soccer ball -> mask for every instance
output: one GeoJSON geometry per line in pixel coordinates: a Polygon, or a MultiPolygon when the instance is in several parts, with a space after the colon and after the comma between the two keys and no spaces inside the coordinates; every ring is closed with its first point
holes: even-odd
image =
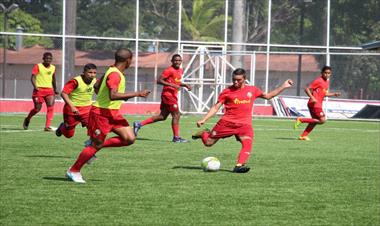
{"type": "Polygon", "coordinates": [[[217,157],[207,157],[203,159],[201,165],[203,170],[207,172],[208,171],[214,172],[219,170],[221,164],[217,157]]]}

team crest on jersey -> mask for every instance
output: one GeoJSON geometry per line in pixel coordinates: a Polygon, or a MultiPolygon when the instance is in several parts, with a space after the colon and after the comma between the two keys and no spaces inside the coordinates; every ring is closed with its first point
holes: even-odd
{"type": "Polygon", "coordinates": [[[50,71],[48,71],[47,74],[50,75],[53,73],[50,71]]]}
{"type": "Polygon", "coordinates": [[[178,108],[178,107],[175,103],[173,106],[174,108],[178,108]]]}
{"type": "Polygon", "coordinates": [[[248,92],[247,95],[250,99],[252,97],[252,93],[250,92],[248,92]]]}
{"type": "Polygon", "coordinates": [[[87,92],[92,92],[93,88],[94,87],[88,87],[87,90],[87,92]]]}

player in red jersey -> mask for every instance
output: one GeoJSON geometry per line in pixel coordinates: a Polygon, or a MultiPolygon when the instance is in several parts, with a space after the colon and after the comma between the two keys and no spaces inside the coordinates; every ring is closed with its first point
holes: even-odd
{"type": "Polygon", "coordinates": [[[46,103],[47,108],[46,121],[44,131],[52,132],[54,130],[50,127],[54,114],[54,110],[55,94],[59,94],[56,88],[55,70],[55,66],[51,63],[53,59],[52,53],[46,51],[43,55],[43,63],[40,63],[33,66],[31,80],[34,90],[33,89],[32,99],[34,104],[34,108],[30,111],[28,115],[24,120],[23,127],[26,131],[28,129],[31,118],[40,111],[44,102],[46,103]]]}
{"type": "Polygon", "coordinates": [[[92,102],[92,97],[94,93],[94,85],[96,81],[96,77],[97,69],[96,65],[91,63],[85,65],[82,74],[75,77],[67,82],[63,88],[61,96],[65,103],[63,110],[63,115],[64,121],[59,126],[56,131],[56,135],[59,136],[64,135],[67,139],[73,136],[75,132],[75,128],[77,124],[81,123],[83,127],[87,127],[89,114],[91,108],[92,102]]]}
{"type": "Polygon", "coordinates": [[[85,147],[79,155],[76,161],[69,169],[66,173],[67,177],[77,183],[85,183],[80,171],[84,164],[94,157],[95,153],[102,148],[113,147],[119,147],[131,145],[135,142],[135,136],[133,130],[129,125],[127,121],[119,112],[122,102],[134,97],[147,97],[151,91],[147,90],[136,92],[131,92],[125,93],[126,82],[123,73],[130,65],[132,60],[132,52],[128,49],[118,49],[115,53],[115,64],[109,67],[104,75],[94,86],[97,91],[97,98],[91,109],[88,124],[88,134],[91,140],[91,144],[85,147]],[[112,131],[118,136],[116,136],[106,139],[107,134],[112,131]]]}
{"type": "Polygon", "coordinates": [[[189,140],[184,139],[179,136],[179,127],[180,113],[178,107],[178,91],[181,87],[185,87],[189,90],[191,90],[191,86],[187,84],[182,83],[181,80],[183,72],[183,68],[180,68],[182,61],[182,57],[178,54],[174,54],[171,59],[172,65],[164,70],[160,78],[157,83],[164,86],[162,91],[161,98],[160,113],[145,120],[141,122],[134,122],[134,132],[136,136],[141,127],[154,122],[166,120],[166,119],[170,113],[172,116],[172,125],[173,137],[172,141],[178,143],[185,143],[189,140]]]}
{"type": "Polygon", "coordinates": [[[322,104],[325,96],[329,97],[333,96],[337,97],[340,96],[340,92],[329,93],[328,88],[329,90],[329,79],[332,74],[332,69],[328,66],[324,66],[321,71],[321,75],[316,79],[307,87],[305,89],[306,94],[310,97],[308,103],[308,107],[312,118],[305,118],[297,117],[296,121],[294,125],[294,129],[297,129],[300,124],[304,123],[308,123],[308,125],[304,131],[299,138],[299,140],[304,140],[308,141],[309,139],[308,135],[314,128],[318,124],[324,124],[326,121],[326,116],[322,108],[322,104]]]}
{"type": "Polygon", "coordinates": [[[251,169],[245,165],[250,156],[254,134],[252,126],[252,115],[253,105],[256,98],[270,99],[276,96],[287,88],[292,86],[293,82],[289,79],[284,82],[281,86],[268,93],[263,93],[259,88],[245,84],[246,79],[245,70],[241,68],[239,68],[233,71],[233,85],[223,90],[220,95],[217,102],[202,119],[197,122],[197,126],[200,127],[215,114],[216,114],[223,104],[225,112],[221,119],[217,123],[211,131],[207,129],[195,133],[192,137],[193,139],[197,139],[201,138],[204,145],[208,147],[212,146],[221,138],[229,137],[234,135],[237,141],[239,141],[242,145],[236,164],[232,172],[237,173],[246,173],[251,169]]]}

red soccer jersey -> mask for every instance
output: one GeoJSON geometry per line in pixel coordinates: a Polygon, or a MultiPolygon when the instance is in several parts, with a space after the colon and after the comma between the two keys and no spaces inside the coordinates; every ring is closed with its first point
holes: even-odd
{"type": "Polygon", "coordinates": [[[252,116],[253,104],[256,98],[262,95],[264,93],[260,89],[254,86],[245,85],[243,88],[239,89],[233,88],[232,86],[227,88],[223,90],[221,94],[219,95],[218,102],[224,104],[225,112],[221,119],[236,123],[248,124],[251,125],[252,123],[252,116]]]}
{"type": "MultiPolygon", "coordinates": [[[[183,70],[182,68],[176,69],[173,67],[171,66],[167,68],[162,72],[161,76],[164,80],[165,81],[172,84],[179,85],[181,84],[181,80],[183,72],[183,70]]],[[[177,97],[178,90],[173,87],[169,86],[164,86],[162,92],[162,96],[170,96],[177,97]]]]}
{"type": "MultiPolygon", "coordinates": [[[[322,107],[323,100],[326,94],[327,93],[328,93],[329,84],[329,80],[324,80],[321,76],[316,79],[312,81],[312,83],[307,87],[311,89],[312,89],[312,94],[317,101],[317,103],[315,103],[314,107],[322,107]]],[[[308,103],[312,103],[310,98],[308,103]]]]}
{"type": "Polygon", "coordinates": [[[69,94],[78,87],[78,82],[74,79],[72,79],[68,81],[64,86],[62,92],[67,93],[65,94],[69,94]]]}

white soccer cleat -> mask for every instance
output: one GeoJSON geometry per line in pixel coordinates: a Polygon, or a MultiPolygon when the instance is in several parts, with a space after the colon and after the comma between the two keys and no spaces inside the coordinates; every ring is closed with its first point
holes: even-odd
{"type": "Polygon", "coordinates": [[[82,176],[80,172],[71,172],[69,169],[66,173],[66,176],[71,180],[76,183],[86,183],[82,176]]]}

